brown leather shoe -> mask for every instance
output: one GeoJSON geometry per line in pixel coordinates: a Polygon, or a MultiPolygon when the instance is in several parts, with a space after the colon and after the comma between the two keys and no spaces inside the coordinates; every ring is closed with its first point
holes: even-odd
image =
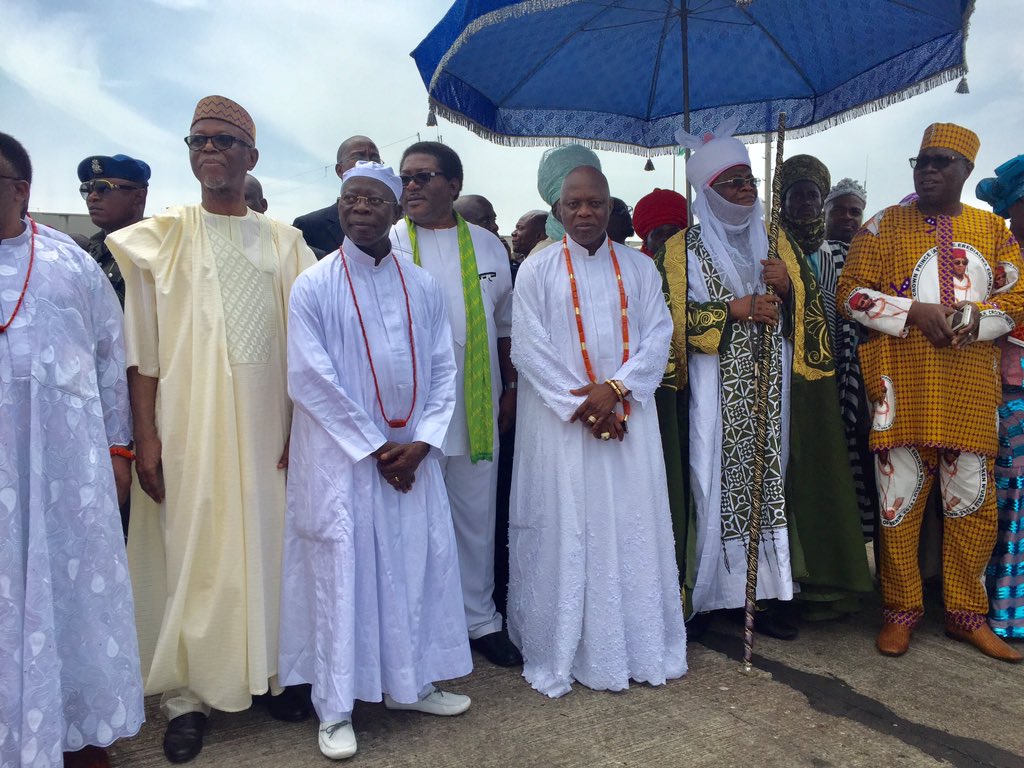
{"type": "Polygon", "coordinates": [[[1017,651],[996,635],[986,623],[973,630],[967,630],[947,621],[945,629],[946,635],[954,640],[969,643],[989,657],[1008,663],[1020,663],[1024,657],[1017,651]]]}
{"type": "Polygon", "coordinates": [[[913,628],[901,624],[885,622],[877,637],[876,642],[877,650],[883,655],[894,657],[902,656],[908,651],[913,628]]]}

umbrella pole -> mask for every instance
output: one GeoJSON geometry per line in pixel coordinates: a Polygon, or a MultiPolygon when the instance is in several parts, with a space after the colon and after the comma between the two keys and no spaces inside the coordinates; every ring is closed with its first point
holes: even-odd
{"type": "MultiPolygon", "coordinates": [[[[744,653],[741,671],[746,674],[755,674],[752,662],[754,613],[756,609],[756,591],[758,570],[763,486],[765,470],[768,423],[768,384],[772,369],[773,349],[765,335],[773,333],[762,325],[757,333],[760,337],[755,365],[757,379],[755,411],[755,440],[751,504],[748,535],[744,633],[744,653]]],[[[768,259],[778,258],[779,221],[781,212],[781,170],[784,143],[786,114],[782,112],[779,116],[776,151],[776,163],[772,180],[772,197],[771,214],[768,235],[768,259]]],[[[773,292],[769,285],[765,292],[773,292]]]]}
{"type": "MultiPolygon", "coordinates": [[[[685,133],[690,133],[690,100],[689,77],[688,34],[688,8],[684,2],[680,14],[680,22],[682,61],[682,74],[684,129],[685,133]]],[[[687,175],[686,184],[686,193],[688,225],[693,225],[693,202],[692,189],[687,175]]],[[[690,157],[691,150],[687,147],[684,153],[684,173],[690,157]]]]}

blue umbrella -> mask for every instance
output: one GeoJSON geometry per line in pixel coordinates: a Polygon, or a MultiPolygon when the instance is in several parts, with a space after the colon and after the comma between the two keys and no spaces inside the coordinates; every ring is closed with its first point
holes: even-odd
{"type": "MultiPolygon", "coordinates": [[[[963,48],[974,0],[529,0],[458,0],[412,54],[429,94],[431,117],[436,113],[495,142],[510,145],[549,145],[570,137],[596,148],[654,154],[673,151],[675,131],[683,124],[693,133],[711,130],[727,117],[739,116],[738,135],[760,136],[773,131],[779,111],[787,113],[792,136],[810,133],[920,93],[966,73],[963,48]]],[[[957,89],[966,92],[966,78],[957,89]]]]}

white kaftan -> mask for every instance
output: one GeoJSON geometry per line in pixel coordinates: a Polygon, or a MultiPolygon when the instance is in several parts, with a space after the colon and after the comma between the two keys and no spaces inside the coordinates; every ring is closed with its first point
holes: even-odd
{"type": "MultiPolygon", "coordinates": [[[[41,227],[35,239],[35,259],[24,301],[11,326],[0,337],[0,680],[0,766],[60,766],[63,751],[75,751],[88,744],[101,746],[137,733],[144,719],[141,681],[132,596],[109,450],[110,445],[128,445],[131,435],[120,308],[110,283],[89,255],[41,227]]],[[[32,241],[30,223],[22,235],[0,241],[0,323],[9,321],[24,284],[32,241]]]]}
{"type": "Polygon", "coordinates": [[[524,676],[537,690],[555,698],[569,691],[573,679],[595,689],[622,690],[631,679],[658,685],[686,673],[685,634],[658,420],[652,397],[664,374],[673,326],[663,295],[661,278],[651,259],[636,250],[615,244],[627,299],[631,357],[623,366],[619,294],[607,243],[592,256],[569,238],[589,356],[598,380],[619,379],[632,393],[633,410],[624,442],[597,440],[581,424],[567,421],[583,399],[568,392],[587,383],[561,241],[528,258],[519,269],[515,288],[512,357],[520,375],[515,459],[510,514],[509,632],[525,657],[524,676]]]}
{"type": "Polygon", "coordinates": [[[418,375],[413,414],[405,428],[389,427],[380,410],[360,324],[339,253],[331,254],[296,280],[291,296],[288,354],[289,390],[295,404],[292,429],[281,614],[280,676],[282,684],[312,683],[315,710],[324,723],[347,718],[355,700],[380,701],[384,692],[399,702],[414,703],[428,683],[469,674],[472,664],[464,623],[455,540],[439,457],[455,402],[455,363],[441,290],[430,274],[408,262],[401,262],[412,314],[415,357],[411,356],[405,296],[392,254],[377,264],[348,239],[342,244],[371,351],[383,405],[389,419],[405,419],[413,399],[413,363],[418,375]],[[418,468],[412,490],[404,495],[385,482],[371,454],[387,441],[428,443],[432,449],[418,468]]]}
{"type": "MultiPolygon", "coordinates": [[[[492,233],[474,224],[468,224],[474,248],[490,347],[490,377],[492,393],[493,431],[493,460],[472,463],[469,458],[469,442],[464,384],[464,367],[467,330],[464,289],[456,227],[441,229],[417,228],[421,264],[440,284],[452,333],[457,370],[456,381],[456,405],[443,448],[446,459],[442,464],[457,541],[468,636],[475,639],[501,630],[502,620],[493,600],[497,476],[499,441],[497,430],[497,412],[503,385],[496,341],[511,334],[512,286],[508,256],[500,240],[492,233]]],[[[412,262],[413,256],[404,218],[392,229],[391,238],[396,253],[412,262]]]]}

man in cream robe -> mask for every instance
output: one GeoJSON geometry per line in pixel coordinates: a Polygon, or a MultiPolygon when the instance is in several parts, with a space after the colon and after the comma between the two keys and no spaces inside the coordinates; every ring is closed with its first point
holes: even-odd
{"type": "Polygon", "coordinates": [[[255,165],[254,126],[244,108],[220,96],[199,101],[188,140],[193,171],[202,184],[202,204],[175,208],[112,234],[107,239],[126,281],[126,345],[138,461],[129,534],[129,561],[136,593],[141,653],[147,693],[163,693],[162,709],[170,720],[164,746],[168,760],[182,763],[199,753],[208,710],[240,711],[250,706],[252,695],[267,692],[277,672],[278,613],[290,405],[286,388],[286,306],[292,282],[314,259],[298,231],[248,210],[244,200],[244,175],[255,165]]]}
{"type": "Polygon", "coordinates": [[[568,173],[562,188],[560,214],[568,236],[525,261],[518,274],[513,309],[513,359],[523,381],[517,421],[517,443],[510,510],[509,634],[524,653],[524,675],[534,688],[552,698],[566,694],[574,680],[594,689],[623,690],[631,679],[657,685],[686,673],[686,640],[657,413],[653,396],[665,372],[673,321],[662,295],[662,279],[649,256],[610,241],[605,234],[610,210],[607,180],[589,165],[568,173]],[[577,317],[581,321],[594,379],[585,366],[577,317]],[[623,316],[628,322],[628,361],[624,359],[623,316]],[[630,409],[627,433],[620,418],[630,409]]]}
{"type": "Polygon", "coordinates": [[[311,683],[315,708],[321,720],[319,744],[324,755],[336,759],[352,756],[357,748],[351,722],[354,700],[383,701],[388,708],[414,709],[432,714],[458,714],[470,706],[468,697],[433,690],[432,681],[463,676],[473,669],[464,625],[456,543],[439,457],[455,402],[455,362],[443,297],[439,285],[425,270],[395,259],[388,235],[402,185],[390,167],[363,161],[344,174],[338,214],[347,234],[343,246],[296,280],[290,305],[289,390],[295,403],[288,496],[282,611],[281,673],[284,684],[311,683]]]}

